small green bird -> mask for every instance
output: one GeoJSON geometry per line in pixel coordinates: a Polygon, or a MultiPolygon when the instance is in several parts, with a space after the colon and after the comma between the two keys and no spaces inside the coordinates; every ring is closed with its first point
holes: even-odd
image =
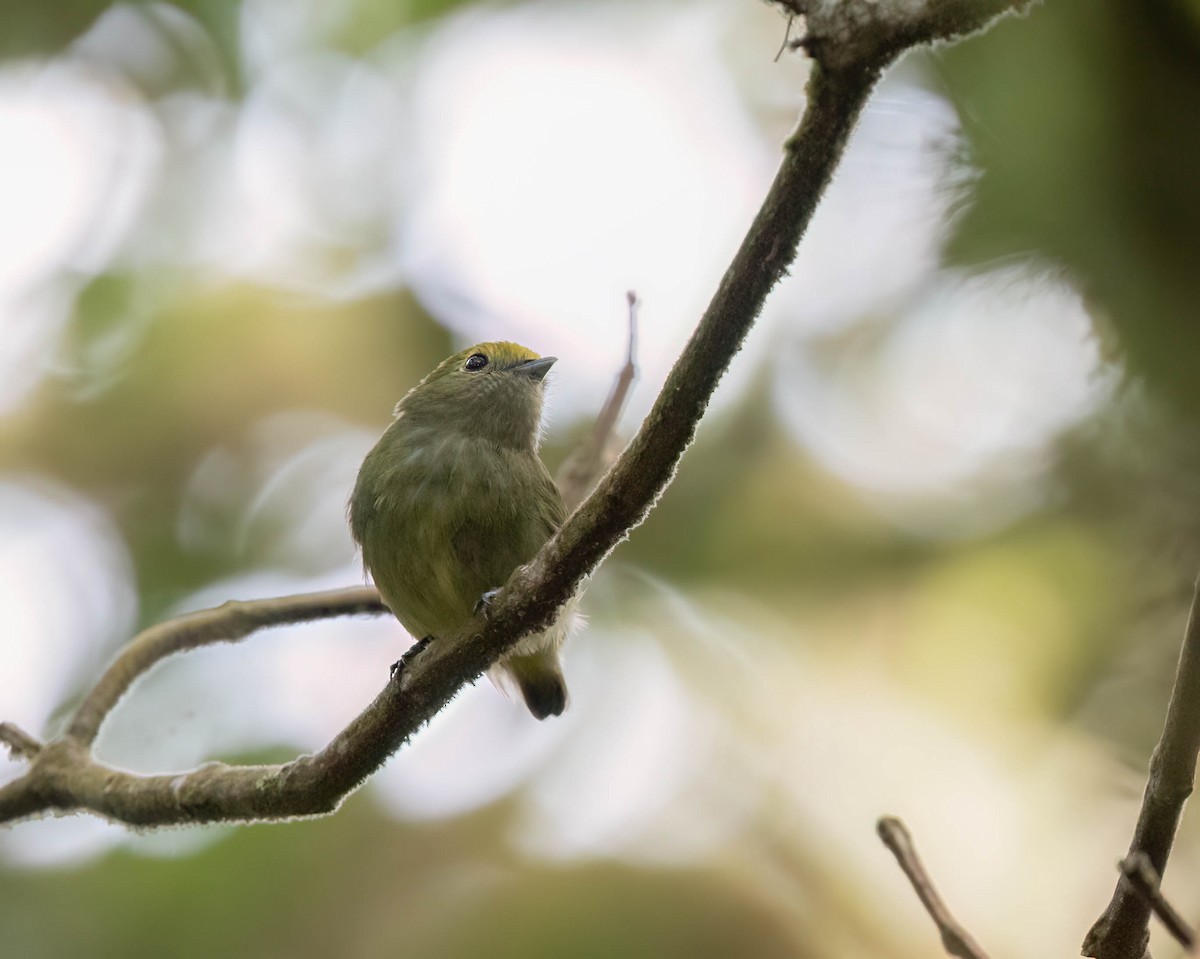
{"type": "MultiPolygon", "coordinates": [[[[395,406],[395,419],[363,462],[350,502],[350,527],[382,597],[404,628],[422,643],[451,634],[472,620],[486,593],[503,585],[518,566],[529,561],[564,521],[566,513],[562,496],[538,454],[545,375],[556,361],[511,342],[488,342],[473,346],[444,360],[395,406]]],[[[563,713],[568,697],[558,653],[575,619],[573,601],[547,631],[525,637],[488,673],[500,688],[514,682],[533,715],[539,719],[563,713]]]]}

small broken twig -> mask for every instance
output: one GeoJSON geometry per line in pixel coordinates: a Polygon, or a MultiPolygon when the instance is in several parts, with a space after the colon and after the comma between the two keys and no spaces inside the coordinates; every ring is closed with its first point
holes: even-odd
{"type": "Polygon", "coordinates": [[[567,458],[558,471],[557,481],[569,513],[580,504],[616,456],[606,456],[606,452],[636,375],[637,321],[640,302],[634,290],[626,293],[628,308],[628,332],[626,360],[588,436],[567,458]]]}
{"type": "Polygon", "coordinates": [[[987,954],[973,938],[952,916],[937,891],[916,852],[911,836],[903,822],[898,817],[884,816],[877,822],[877,832],[884,844],[893,854],[927,912],[936,925],[947,953],[960,959],[988,959],[987,954]]]}
{"type": "Polygon", "coordinates": [[[1191,954],[1196,953],[1195,932],[1173,907],[1161,892],[1159,876],[1145,853],[1138,852],[1128,856],[1118,864],[1119,870],[1130,886],[1151,909],[1170,934],[1191,954]]]}
{"type": "Polygon", "coordinates": [[[14,759],[33,759],[39,754],[44,745],[40,741],[15,725],[8,722],[0,722],[0,744],[6,745],[14,759]]]}
{"type": "Polygon", "coordinates": [[[793,22],[796,14],[789,13],[785,30],[785,35],[780,47],[775,56],[773,62],[778,62],[784,51],[788,48],[793,22]]]}

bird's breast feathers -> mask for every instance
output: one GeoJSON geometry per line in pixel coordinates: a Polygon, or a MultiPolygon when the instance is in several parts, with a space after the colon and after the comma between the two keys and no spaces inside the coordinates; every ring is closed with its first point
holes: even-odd
{"type": "Polygon", "coordinates": [[[416,636],[446,634],[470,618],[481,593],[504,584],[513,569],[532,558],[561,522],[563,510],[558,492],[536,453],[494,447],[453,434],[412,438],[407,442],[393,442],[371,453],[383,458],[370,473],[375,478],[373,488],[356,491],[355,502],[371,514],[353,522],[365,562],[388,605],[406,628],[416,636]]]}

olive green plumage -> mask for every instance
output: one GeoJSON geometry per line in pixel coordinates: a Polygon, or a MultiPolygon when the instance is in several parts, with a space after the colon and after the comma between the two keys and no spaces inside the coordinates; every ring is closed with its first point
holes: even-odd
{"type": "MultiPolygon", "coordinates": [[[[512,342],[481,343],[446,359],[398,403],[394,420],[362,464],[350,503],[351,530],[384,601],[414,638],[447,636],[471,620],[483,593],[503,585],[516,567],[530,560],[565,519],[564,500],[537,453],[545,373],[554,362],[512,342]]],[[[514,681],[533,714],[540,719],[563,712],[567,696],[557,654],[574,617],[572,603],[548,631],[523,638],[490,674],[502,687],[507,677],[514,681]]]]}

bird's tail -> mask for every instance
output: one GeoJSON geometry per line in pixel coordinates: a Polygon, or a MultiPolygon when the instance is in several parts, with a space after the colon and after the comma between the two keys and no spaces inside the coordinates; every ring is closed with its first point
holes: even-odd
{"type": "Polygon", "coordinates": [[[490,671],[491,677],[503,690],[515,685],[533,716],[540,720],[559,715],[566,709],[568,702],[568,692],[557,654],[555,650],[544,650],[533,654],[509,656],[490,671]]]}

